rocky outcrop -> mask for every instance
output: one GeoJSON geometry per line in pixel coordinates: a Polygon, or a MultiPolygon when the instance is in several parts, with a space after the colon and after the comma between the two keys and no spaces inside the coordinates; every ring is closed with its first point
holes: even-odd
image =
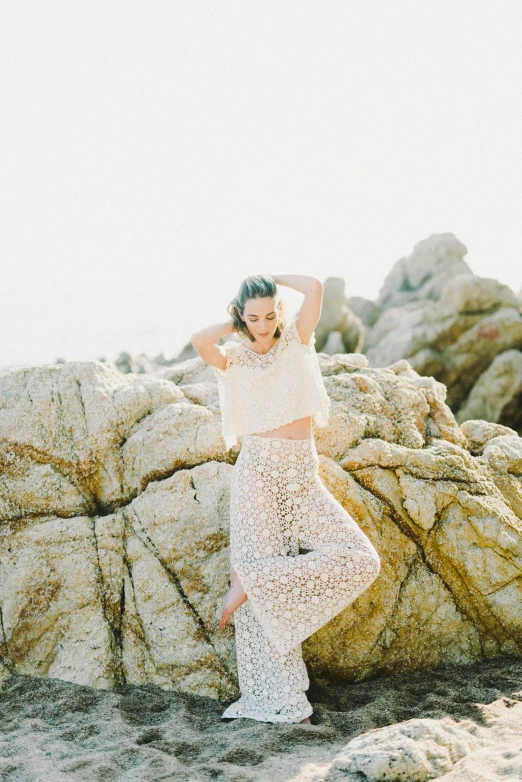
{"type": "Polygon", "coordinates": [[[174,383],[143,375],[124,375],[99,363],[69,363],[60,368],[46,367],[0,373],[1,491],[0,561],[1,629],[0,657],[6,670],[110,688],[122,682],[154,682],[172,688],[178,681],[191,691],[223,698],[236,691],[231,632],[225,635],[217,629],[217,598],[227,589],[228,493],[231,465],[226,461],[216,413],[189,400],[174,383]]]}
{"type": "Polygon", "coordinates": [[[468,250],[452,233],[435,235],[416,244],[411,255],[398,261],[386,279],[377,301],[349,300],[350,306],[362,315],[366,329],[363,349],[372,367],[386,366],[400,359],[406,359],[419,374],[431,376],[444,383],[448,390],[447,402],[460,421],[481,417],[518,429],[522,428],[522,416],[519,411],[521,392],[520,367],[522,360],[522,299],[508,287],[492,279],[475,276],[463,259],[468,250]]]}
{"type": "Polygon", "coordinates": [[[518,431],[522,431],[522,351],[513,349],[502,352],[496,356],[488,367],[477,379],[467,399],[455,416],[459,422],[475,419],[482,419],[492,422],[507,422],[518,431]]]}
{"type": "Polygon", "coordinates": [[[323,288],[323,302],[321,316],[315,330],[316,341],[315,346],[316,350],[330,355],[337,352],[351,353],[360,351],[363,343],[364,331],[362,320],[350,309],[345,293],[345,282],[342,278],[328,277],[325,282],[323,288]]]}
{"type": "MultiPolygon", "coordinates": [[[[122,683],[154,682],[164,688],[228,699],[238,695],[232,625],[223,633],[218,626],[222,602],[228,587],[228,523],[230,478],[240,445],[227,454],[221,435],[217,390],[212,369],[199,357],[162,369],[163,376],[120,372],[100,362],[72,362],[61,365],[8,370],[0,373],[0,679],[14,672],[51,677],[110,690],[122,683]]],[[[366,592],[302,645],[310,673],[318,681],[348,681],[386,672],[434,667],[445,661],[465,662],[522,653],[522,440],[510,429],[471,420],[459,426],[445,402],[445,387],[432,378],[419,376],[405,360],[384,369],[371,368],[363,355],[318,355],[332,407],[328,428],[315,430],[322,480],[370,538],[381,556],[381,574],[366,592]]]]}
{"type": "Polygon", "coordinates": [[[158,368],[171,366],[182,361],[195,357],[198,354],[190,343],[184,347],[179,355],[171,358],[166,358],[163,352],[154,358],[150,358],[145,354],[131,354],[126,351],[121,352],[114,362],[108,362],[104,359],[100,359],[124,374],[131,373],[139,374],[155,372],[158,368]]]}

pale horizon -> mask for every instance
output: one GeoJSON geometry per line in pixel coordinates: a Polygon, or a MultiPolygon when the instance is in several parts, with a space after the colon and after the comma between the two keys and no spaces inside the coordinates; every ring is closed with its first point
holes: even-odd
{"type": "MultiPolygon", "coordinates": [[[[500,4],[445,2],[430,6],[402,0],[392,5],[335,1],[327,5],[308,2],[203,4],[158,2],[150,5],[92,2],[84,6],[53,0],[43,4],[22,1],[1,9],[2,92],[1,207],[2,272],[0,366],[31,366],[66,360],[115,359],[121,351],[175,357],[198,328],[227,319],[226,307],[244,276],[260,272],[344,278],[347,294],[375,299],[394,263],[432,234],[451,232],[469,249],[465,259],[475,274],[499,280],[518,293],[522,287],[522,193],[521,6],[512,0],[500,4]]],[[[292,307],[301,295],[280,288],[292,307]]]]}

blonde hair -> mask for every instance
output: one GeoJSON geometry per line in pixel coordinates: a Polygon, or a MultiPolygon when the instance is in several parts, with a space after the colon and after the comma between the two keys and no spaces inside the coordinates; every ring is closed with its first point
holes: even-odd
{"type": "Polygon", "coordinates": [[[276,283],[270,275],[260,275],[252,275],[244,279],[241,283],[237,294],[227,307],[227,311],[232,318],[235,326],[239,334],[246,337],[251,341],[255,341],[255,337],[249,331],[243,316],[246,303],[249,299],[270,297],[276,299],[276,309],[278,313],[278,325],[274,335],[275,337],[279,337],[283,329],[286,325],[286,315],[284,311],[284,307],[281,301],[276,283]]]}

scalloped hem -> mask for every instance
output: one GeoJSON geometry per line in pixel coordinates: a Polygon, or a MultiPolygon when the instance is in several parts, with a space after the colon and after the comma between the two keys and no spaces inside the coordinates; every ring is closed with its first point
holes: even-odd
{"type": "Polygon", "coordinates": [[[252,719],[258,721],[274,723],[301,723],[305,718],[310,717],[313,713],[313,707],[309,709],[297,716],[278,714],[274,714],[262,715],[255,710],[241,709],[236,711],[238,713],[227,713],[228,710],[221,715],[221,719],[228,718],[243,718],[252,719]]]}
{"type": "Polygon", "coordinates": [[[300,704],[287,704],[276,712],[272,712],[247,705],[246,699],[241,698],[226,709],[221,716],[222,719],[227,718],[246,718],[264,722],[277,723],[299,723],[304,719],[313,715],[313,709],[303,692],[303,696],[300,704]]]}

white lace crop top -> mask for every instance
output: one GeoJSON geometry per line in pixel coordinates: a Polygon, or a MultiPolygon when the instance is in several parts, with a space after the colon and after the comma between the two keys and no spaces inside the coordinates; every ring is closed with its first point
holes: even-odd
{"type": "Polygon", "coordinates": [[[237,443],[237,437],[272,430],[303,417],[311,415],[318,427],[325,427],[328,421],[331,402],[326,390],[315,350],[315,331],[309,345],[302,344],[294,319],[282,331],[275,345],[265,354],[259,354],[237,342],[230,340],[217,347],[227,360],[226,370],[213,367],[217,377],[219,400],[222,419],[222,431],[227,450],[237,443]]]}

